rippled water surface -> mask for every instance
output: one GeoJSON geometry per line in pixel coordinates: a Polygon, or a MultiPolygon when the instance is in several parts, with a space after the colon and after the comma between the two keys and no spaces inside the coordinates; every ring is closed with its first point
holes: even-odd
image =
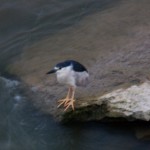
{"type": "MultiPolygon", "coordinates": [[[[150,150],[150,143],[147,141],[137,139],[135,135],[135,129],[133,124],[131,125],[118,125],[106,123],[75,123],[64,125],[57,123],[49,116],[43,114],[36,110],[26,95],[22,87],[22,83],[17,81],[8,79],[5,77],[0,77],[0,146],[0,150],[86,150],[84,149],[95,150],[99,149],[102,150],[150,150]]],[[[1,0],[0,5],[0,57],[0,68],[1,74],[5,75],[3,70],[6,70],[6,65],[15,59],[20,54],[24,47],[29,45],[47,36],[52,36],[58,32],[77,23],[87,15],[106,9],[112,5],[118,4],[118,0],[82,0],[78,1],[70,0],[38,0],[34,1],[30,0],[1,0]]]]}

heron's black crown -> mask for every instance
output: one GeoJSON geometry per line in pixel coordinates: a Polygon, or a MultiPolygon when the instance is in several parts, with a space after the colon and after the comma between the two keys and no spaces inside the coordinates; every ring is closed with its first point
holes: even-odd
{"type": "Polygon", "coordinates": [[[57,64],[56,67],[61,68],[67,67],[72,65],[74,71],[79,72],[83,72],[84,71],[89,72],[87,70],[83,65],[76,61],[72,60],[67,60],[63,62],[57,64]]]}

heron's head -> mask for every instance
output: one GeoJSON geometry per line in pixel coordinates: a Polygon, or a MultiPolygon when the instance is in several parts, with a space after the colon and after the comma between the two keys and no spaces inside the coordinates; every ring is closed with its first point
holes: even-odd
{"type": "Polygon", "coordinates": [[[58,73],[63,73],[72,69],[72,64],[68,62],[67,63],[65,62],[61,62],[63,63],[58,63],[53,69],[48,72],[47,73],[47,74],[58,73]]]}

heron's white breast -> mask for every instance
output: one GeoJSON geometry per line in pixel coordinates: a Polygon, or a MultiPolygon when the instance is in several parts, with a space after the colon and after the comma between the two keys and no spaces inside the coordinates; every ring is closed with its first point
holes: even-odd
{"type": "Polygon", "coordinates": [[[68,66],[68,67],[63,68],[57,71],[56,73],[58,82],[62,84],[68,84],[66,85],[76,86],[75,81],[75,75],[73,70],[72,72],[72,66],[68,66]]]}

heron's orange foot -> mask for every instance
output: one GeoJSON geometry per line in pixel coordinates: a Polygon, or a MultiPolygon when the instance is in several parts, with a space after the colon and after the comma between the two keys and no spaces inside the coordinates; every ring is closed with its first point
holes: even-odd
{"type": "Polygon", "coordinates": [[[66,106],[67,104],[70,100],[71,99],[66,98],[65,99],[59,100],[58,103],[59,103],[57,107],[58,108],[62,105],[66,106]]]}
{"type": "Polygon", "coordinates": [[[69,102],[68,102],[64,105],[66,106],[64,111],[66,111],[71,105],[73,112],[74,110],[74,104],[75,100],[74,99],[70,99],[69,102]]]}

